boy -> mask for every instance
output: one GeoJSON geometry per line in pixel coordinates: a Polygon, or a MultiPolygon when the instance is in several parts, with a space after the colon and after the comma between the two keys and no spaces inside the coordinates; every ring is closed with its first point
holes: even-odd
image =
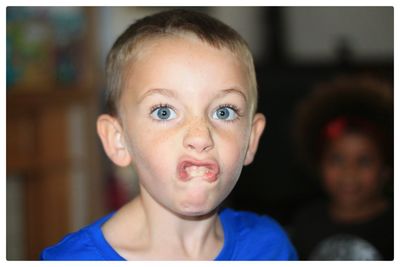
{"type": "Polygon", "coordinates": [[[265,119],[262,114],[255,114],[257,95],[255,73],[251,54],[244,40],[233,30],[224,24],[206,15],[190,11],[172,10],[149,16],[134,23],[117,39],[108,56],[107,65],[108,92],[107,99],[110,113],[101,115],[97,123],[99,135],[106,153],[113,162],[120,166],[133,165],[139,175],[140,195],[116,212],[105,217],[76,233],[70,234],[58,244],[42,252],[42,259],[79,260],[281,260],[296,259],[296,253],[280,226],[268,216],[260,216],[247,212],[238,212],[228,209],[218,210],[219,206],[236,184],[243,166],[251,163],[256,152],[259,139],[264,129],[265,119]]]}

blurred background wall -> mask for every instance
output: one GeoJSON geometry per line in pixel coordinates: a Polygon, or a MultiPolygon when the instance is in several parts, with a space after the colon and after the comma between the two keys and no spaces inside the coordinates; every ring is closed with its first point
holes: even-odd
{"type": "MultiPolygon", "coordinates": [[[[78,229],[104,214],[117,208],[137,194],[136,178],[132,169],[116,169],[106,158],[96,135],[95,118],[103,110],[104,70],[105,57],[117,36],[133,21],[146,15],[165,9],[161,7],[39,7],[7,7],[7,250],[7,259],[38,259],[40,250],[56,242],[67,233],[78,229]]],[[[240,180],[225,204],[234,208],[270,214],[284,225],[290,224],[292,216],[298,206],[321,194],[320,189],[296,158],[291,138],[291,126],[294,107],[316,84],[342,74],[369,73],[393,81],[393,7],[189,7],[217,17],[237,30],[248,41],[255,58],[260,93],[259,110],[266,115],[268,122],[255,162],[244,169],[240,180]]]]}

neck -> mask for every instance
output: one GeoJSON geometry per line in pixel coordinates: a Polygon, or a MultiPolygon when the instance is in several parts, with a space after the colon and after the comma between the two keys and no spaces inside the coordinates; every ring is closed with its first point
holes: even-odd
{"type": "Polygon", "coordinates": [[[388,202],[386,198],[381,197],[376,199],[372,200],[367,203],[351,205],[335,202],[331,204],[330,209],[330,214],[335,221],[346,223],[356,223],[363,222],[375,217],[382,212],[388,207],[388,202]]]}
{"type": "Polygon", "coordinates": [[[164,259],[211,259],[215,257],[222,246],[223,240],[223,231],[218,218],[216,211],[204,216],[190,217],[181,216],[167,209],[155,201],[146,191],[142,189],[140,194],[132,203],[129,214],[135,214],[133,219],[140,235],[140,240],[146,244],[145,246],[151,254],[158,255],[157,258],[164,259]]]}

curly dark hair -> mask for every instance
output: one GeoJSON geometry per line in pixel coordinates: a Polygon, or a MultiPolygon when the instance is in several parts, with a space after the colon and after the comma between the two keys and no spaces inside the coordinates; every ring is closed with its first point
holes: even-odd
{"type": "Polygon", "coordinates": [[[356,76],[343,76],[329,82],[318,84],[306,98],[300,102],[295,110],[293,130],[293,136],[298,154],[299,159],[303,160],[310,171],[315,172],[321,156],[322,147],[321,136],[323,130],[329,122],[339,117],[354,118],[358,118],[366,121],[379,131],[379,135],[383,138],[375,138],[382,152],[384,160],[387,164],[391,165],[393,161],[394,118],[393,101],[393,92],[391,84],[385,81],[363,75],[356,76]]]}

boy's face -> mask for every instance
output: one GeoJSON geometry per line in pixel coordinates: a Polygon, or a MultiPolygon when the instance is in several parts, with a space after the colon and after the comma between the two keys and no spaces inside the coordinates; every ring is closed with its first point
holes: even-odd
{"type": "Polygon", "coordinates": [[[257,149],[258,141],[266,124],[262,114],[257,114],[253,117],[249,114],[251,102],[247,79],[245,68],[228,49],[216,49],[194,38],[184,37],[173,37],[154,40],[126,70],[123,89],[120,101],[120,109],[123,133],[120,144],[128,153],[123,164],[111,157],[116,164],[125,165],[132,161],[139,176],[142,193],[149,195],[160,205],[178,214],[189,216],[204,215],[215,209],[230,192],[238,180],[243,164],[250,164],[257,149]]]}
{"type": "Polygon", "coordinates": [[[367,136],[363,134],[351,133],[346,133],[332,141],[323,157],[322,164],[322,173],[324,185],[332,199],[338,204],[346,206],[358,206],[367,204],[380,196],[384,182],[384,168],[380,152],[375,143],[367,136]]]}

